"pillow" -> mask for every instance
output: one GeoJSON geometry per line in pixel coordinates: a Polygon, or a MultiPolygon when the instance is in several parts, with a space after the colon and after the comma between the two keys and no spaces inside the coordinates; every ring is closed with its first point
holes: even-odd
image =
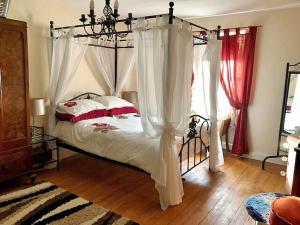
{"type": "Polygon", "coordinates": [[[119,108],[128,107],[134,107],[134,104],[131,103],[123,99],[113,96],[100,96],[102,97],[97,97],[93,99],[95,101],[102,104],[107,107],[107,109],[119,108]]]}
{"type": "Polygon", "coordinates": [[[133,107],[125,107],[117,108],[113,108],[109,110],[109,115],[111,116],[115,116],[125,114],[135,113],[138,114],[138,112],[136,108],[132,106],[133,107]]]}
{"type": "Polygon", "coordinates": [[[107,116],[108,115],[108,111],[106,107],[102,104],[88,99],[80,99],[82,100],[77,100],[60,103],[58,105],[56,112],[56,117],[60,120],[65,121],[69,121],[75,123],[79,121],[84,120],[101,117],[107,116]]]}

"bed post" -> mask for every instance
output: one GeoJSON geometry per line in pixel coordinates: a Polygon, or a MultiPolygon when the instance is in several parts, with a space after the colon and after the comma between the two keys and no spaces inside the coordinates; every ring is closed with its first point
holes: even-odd
{"type": "Polygon", "coordinates": [[[54,22],[52,21],[50,21],[50,37],[53,37],[53,31],[52,31],[54,27],[54,22]]]}
{"type": "Polygon", "coordinates": [[[174,4],[174,2],[169,2],[169,7],[170,5],[169,12],[169,24],[173,24],[173,14],[174,8],[173,10],[174,4]]]}
{"type": "Polygon", "coordinates": [[[117,33],[115,36],[115,49],[114,47],[115,55],[115,77],[114,82],[115,80],[114,84],[114,88],[115,90],[113,91],[116,91],[117,85],[117,80],[118,74],[117,76],[118,72],[118,65],[117,67],[118,63],[118,52],[117,37],[117,33]]]}
{"type": "Polygon", "coordinates": [[[219,24],[217,27],[217,39],[220,40],[221,38],[220,39],[221,26],[219,24]]]}

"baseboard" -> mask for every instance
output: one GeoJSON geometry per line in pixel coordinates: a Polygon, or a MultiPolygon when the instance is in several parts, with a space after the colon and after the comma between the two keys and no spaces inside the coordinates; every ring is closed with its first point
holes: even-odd
{"type": "MultiPolygon", "coordinates": [[[[252,159],[262,161],[268,156],[271,156],[269,155],[253,152],[251,153],[247,154],[249,155],[244,155],[243,157],[252,159]]],[[[268,159],[267,162],[268,162],[281,165],[287,165],[287,162],[282,161],[281,157],[273,159],[268,159]]]]}
{"type": "MultiPolygon", "coordinates": [[[[243,155],[244,158],[255,159],[253,160],[263,161],[268,155],[255,152],[252,152],[247,155],[243,155]]],[[[267,162],[270,162],[276,164],[282,165],[286,165],[287,163],[283,161],[282,160],[281,158],[277,158],[275,159],[268,159],[267,162]]],[[[226,146],[225,142],[222,142],[222,146],[224,150],[226,147],[226,146]]],[[[232,143],[229,143],[229,149],[231,152],[232,147],[232,143]]]]}

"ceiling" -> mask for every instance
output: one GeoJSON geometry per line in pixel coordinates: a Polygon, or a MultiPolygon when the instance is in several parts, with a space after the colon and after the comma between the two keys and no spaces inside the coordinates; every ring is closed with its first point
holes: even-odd
{"type": "MultiPolygon", "coordinates": [[[[174,10],[174,15],[182,17],[190,18],[195,17],[203,17],[221,15],[256,11],[276,9],[283,8],[296,7],[300,6],[300,0],[174,0],[175,5],[174,10]]],[[[128,12],[132,12],[134,16],[141,16],[166,13],[168,12],[168,0],[119,0],[120,9],[120,13],[123,17],[127,15],[128,12]]],[[[79,11],[84,9],[88,10],[89,4],[89,0],[63,0],[70,3],[74,8],[78,8],[79,11]],[[74,2],[78,2],[78,4],[74,4],[74,2]]],[[[102,15],[102,11],[104,4],[105,0],[94,0],[96,9],[98,15],[102,15]]],[[[111,0],[111,4],[112,6],[115,0],[111,0]]]]}

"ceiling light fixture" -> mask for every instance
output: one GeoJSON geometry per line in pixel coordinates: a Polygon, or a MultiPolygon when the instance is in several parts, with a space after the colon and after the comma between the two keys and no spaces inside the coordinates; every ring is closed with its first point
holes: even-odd
{"type": "MultiPolygon", "coordinates": [[[[120,33],[116,30],[116,26],[119,21],[118,22],[119,13],[118,15],[119,4],[118,0],[115,0],[114,5],[114,9],[111,8],[110,4],[110,0],[105,0],[105,5],[103,9],[103,16],[99,18],[96,18],[94,0],[90,0],[90,14],[87,15],[90,19],[89,25],[85,23],[89,20],[88,19],[85,14],[81,14],[81,18],[79,20],[83,23],[85,32],[91,37],[94,38],[98,38],[104,35],[105,35],[109,38],[107,39],[111,39],[115,36],[122,38],[126,37],[129,34],[125,32],[120,32],[120,33]],[[95,25],[100,25],[101,29],[97,32],[95,29],[95,25]],[[86,27],[90,25],[90,31],[87,31],[86,27]]],[[[124,20],[120,20],[123,22],[127,25],[127,30],[131,32],[132,26],[131,28],[132,22],[132,13],[128,13],[128,17],[124,20]]]]}

